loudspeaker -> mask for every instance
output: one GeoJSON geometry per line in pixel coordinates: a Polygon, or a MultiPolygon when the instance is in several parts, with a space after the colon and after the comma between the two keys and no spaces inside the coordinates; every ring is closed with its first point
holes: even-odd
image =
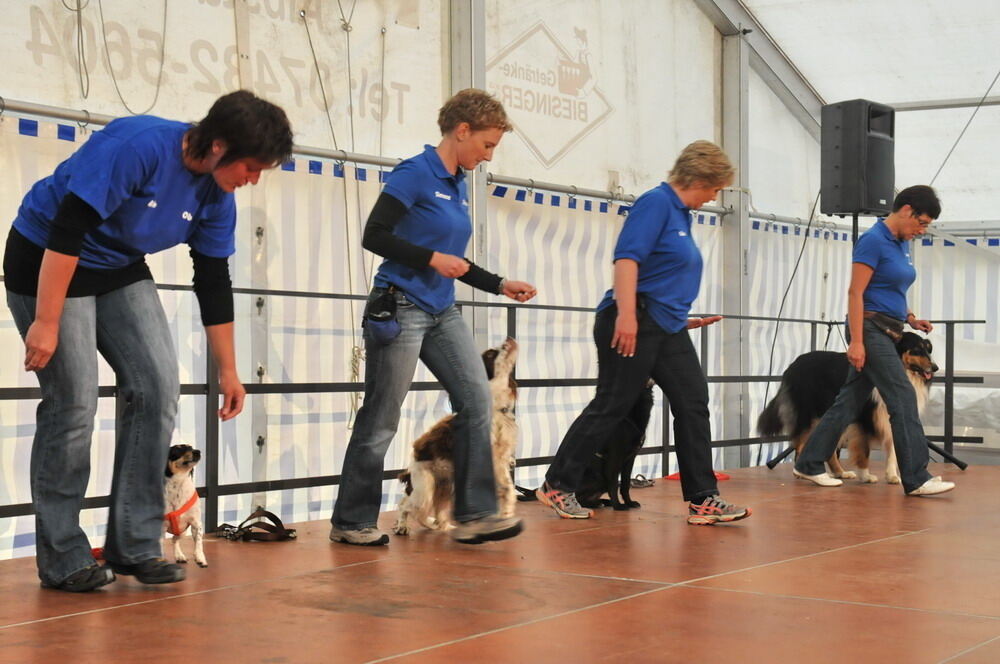
{"type": "Polygon", "coordinates": [[[890,213],[894,195],[894,108],[862,99],[823,105],[821,119],[821,212],[825,214],[884,215],[890,213]]]}

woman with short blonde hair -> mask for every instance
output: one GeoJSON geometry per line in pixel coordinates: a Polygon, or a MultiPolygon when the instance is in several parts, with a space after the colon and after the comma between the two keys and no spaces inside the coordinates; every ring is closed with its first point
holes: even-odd
{"type": "Polygon", "coordinates": [[[453,96],[440,109],[438,122],[443,136],[437,147],[426,145],[423,152],[398,164],[388,176],[386,184],[367,221],[362,246],[385,258],[376,274],[363,321],[366,352],[365,391],[345,457],[338,497],[331,520],[330,540],[346,544],[376,546],[388,544],[388,535],[376,528],[382,495],[384,456],[396,432],[402,404],[408,392],[419,358],[447,389],[454,411],[454,517],[459,525],[450,532],[455,540],[469,544],[517,536],[523,526],[518,518],[498,516],[490,440],[492,400],[484,367],[470,330],[455,305],[455,278],[478,289],[524,302],[535,296],[535,288],[527,282],[506,280],[468,261],[463,255],[472,234],[464,172],[491,158],[496,145],[511,127],[501,103],[482,90],[466,89],[453,96]]]}
{"type": "Polygon", "coordinates": [[[718,322],[720,316],[692,320],[687,317],[700,286],[703,260],[692,236],[691,211],[716,198],[720,190],[732,183],[734,168],[721,148],[707,141],[697,141],[684,148],[670,173],[669,180],[638,197],[624,224],[615,248],[614,284],[598,306],[594,332],[598,356],[598,383],[595,397],[568,430],[536,496],[563,518],[591,518],[592,512],[579,504],[575,494],[594,455],[620,432],[651,376],[668,398],[674,418],[675,443],[684,499],[689,501],[688,522],[697,525],[740,520],[751,515],[751,510],[721,500],[713,470],[707,382],[687,330],[718,322]]]}

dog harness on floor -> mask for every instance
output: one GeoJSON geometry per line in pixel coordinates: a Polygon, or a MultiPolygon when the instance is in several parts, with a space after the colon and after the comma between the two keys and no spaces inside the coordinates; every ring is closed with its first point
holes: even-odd
{"type": "Polygon", "coordinates": [[[187,525],[182,526],[179,518],[195,504],[196,504],[199,498],[197,491],[195,491],[189,500],[177,510],[165,514],[164,518],[168,523],[167,531],[175,536],[179,536],[187,529],[187,525]]]}

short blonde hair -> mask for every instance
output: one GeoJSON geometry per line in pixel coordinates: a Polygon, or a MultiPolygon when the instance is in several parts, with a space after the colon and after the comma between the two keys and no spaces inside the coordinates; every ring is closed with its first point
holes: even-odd
{"type": "Polygon", "coordinates": [[[683,188],[687,188],[701,184],[711,186],[726,186],[732,182],[735,169],[727,156],[720,147],[710,141],[698,140],[686,146],[678,157],[669,175],[669,182],[683,188]]]}
{"type": "Polygon", "coordinates": [[[463,122],[468,123],[473,131],[496,128],[509,133],[513,128],[501,103],[490,94],[480,89],[470,88],[460,91],[450,98],[440,109],[438,119],[438,125],[443,135],[450,132],[463,122]]]}

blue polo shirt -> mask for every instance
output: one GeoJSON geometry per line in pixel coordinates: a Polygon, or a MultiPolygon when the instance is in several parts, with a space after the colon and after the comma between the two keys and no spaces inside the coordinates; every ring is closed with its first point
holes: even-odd
{"type": "Polygon", "coordinates": [[[869,266],[875,271],[863,295],[864,310],[879,312],[900,320],[905,320],[908,312],[905,293],[915,280],[916,274],[910,253],[909,242],[898,239],[882,221],[878,221],[859,238],[854,248],[852,261],[869,266]]]}
{"type": "Polygon", "coordinates": [[[185,168],[182,159],[182,138],[191,125],[150,116],[135,116],[115,120],[93,135],[72,155],[58,166],[53,174],[37,182],[24,197],[13,225],[28,240],[42,248],[47,245],[51,223],[63,198],[70,191],[91,206],[104,221],[98,228],[85,236],[79,264],[92,269],[116,269],[135,263],[145,256],[185,242],[198,252],[211,257],[229,257],[235,250],[234,230],[236,218],[234,196],[218,187],[211,174],[197,175],[185,168]]]}
{"type": "MultiPolygon", "coordinates": [[[[688,315],[699,290],[703,265],[702,257],[691,235],[692,217],[671,186],[664,183],[638,197],[626,219],[616,245],[614,259],[633,259],[639,264],[637,294],[642,297],[648,313],[659,326],[669,333],[676,333],[686,328],[688,315]]],[[[598,312],[613,304],[613,288],[608,290],[598,307],[598,312]]]]}
{"type": "MultiPolygon", "coordinates": [[[[464,256],[472,231],[464,172],[460,167],[455,175],[448,172],[433,146],[426,144],[423,152],[398,164],[388,175],[383,191],[397,199],[408,209],[394,229],[395,235],[415,245],[438,252],[459,256],[464,256]]],[[[374,280],[376,286],[385,287],[394,285],[405,293],[408,299],[422,309],[433,314],[441,313],[455,302],[454,279],[442,276],[431,266],[414,269],[386,258],[376,273],[374,280]]]]}

